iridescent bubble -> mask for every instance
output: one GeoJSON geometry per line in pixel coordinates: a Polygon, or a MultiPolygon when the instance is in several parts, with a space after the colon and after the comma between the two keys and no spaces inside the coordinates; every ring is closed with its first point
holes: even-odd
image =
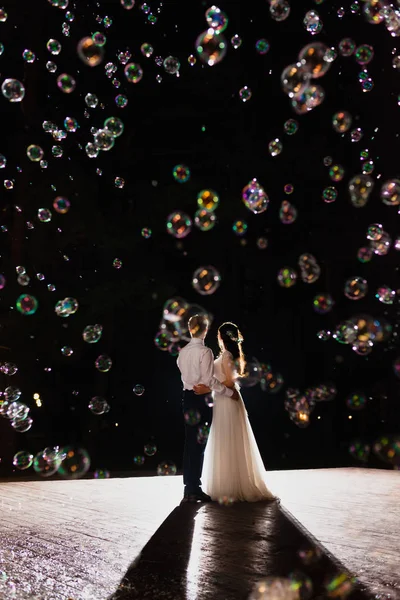
{"type": "Polygon", "coordinates": [[[31,467],[33,463],[34,456],[29,452],[24,450],[21,450],[14,455],[13,460],[13,466],[14,466],[19,470],[25,470],[31,467]]]}
{"type": "Polygon", "coordinates": [[[113,137],[118,137],[123,134],[124,129],[124,125],[121,119],[120,119],[116,117],[108,117],[104,122],[104,129],[108,131],[113,137]]]}
{"type": "Polygon", "coordinates": [[[355,441],[350,444],[349,451],[352,457],[362,462],[367,462],[370,454],[371,447],[367,444],[360,441],[355,441]]]}
{"type": "Polygon", "coordinates": [[[197,60],[194,56],[195,55],[189,55],[188,60],[188,62],[190,66],[194,66],[196,64],[197,60]]]}
{"type": "Polygon", "coordinates": [[[138,465],[136,466],[141,466],[143,465],[145,461],[145,457],[141,455],[135,455],[133,459],[134,464],[138,465]]]}
{"type": "Polygon", "coordinates": [[[281,82],[283,91],[291,98],[301,94],[306,90],[309,85],[310,79],[310,74],[305,69],[303,65],[300,62],[295,64],[290,65],[284,69],[281,75],[281,82]]]}
{"type": "Polygon", "coordinates": [[[164,69],[168,74],[175,75],[179,72],[180,67],[180,63],[178,59],[177,58],[172,56],[168,56],[168,57],[164,59],[163,64],[164,69]]]}
{"type": "Polygon", "coordinates": [[[391,179],[383,184],[380,192],[380,196],[383,203],[389,206],[396,206],[400,205],[400,179],[391,179]]]}
{"type": "Polygon", "coordinates": [[[61,146],[55,145],[53,146],[52,147],[52,155],[57,158],[61,158],[63,155],[63,150],[61,146]]]}
{"type": "Polygon", "coordinates": [[[103,355],[98,356],[95,362],[95,366],[97,370],[103,373],[107,372],[111,369],[112,365],[112,361],[110,357],[107,355],[103,354],[103,355]]]}
{"type": "Polygon", "coordinates": [[[396,296],[396,292],[388,286],[384,285],[379,287],[378,288],[374,297],[384,304],[386,304],[390,305],[394,303],[394,300],[396,296]]]}
{"type": "Polygon", "coordinates": [[[142,54],[147,58],[151,57],[154,51],[154,48],[148,43],[143,43],[140,48],[142,54]]]}
{"type": "Polygon", "coordinates": [[[180,183],[184,183],[188,181],[190,178],[190,169],[186,165],[180,164],[176,165],[173,169],[173,176],[175,180],[176,181],[180,183]]]}
{"type": "Polygon", "coordinates": [[[125,9],[127,10],[131,10],[134,6],[135,4],[135,0],[120,0],[121,6],[125,9]]]}
{"type": "Polygon", "coordinates": [[[255,47],[258,54],[263,55],[267,54],[270,48],[270,44],[269,43],[265,38],[260,38],[256,43],[255,47]]]}
{"type": "Polygon", "coordinates": [[[284,189],[285,194],[289,195],[293,193],[294,189],[294,186],[291,184],[285,184],[284,189]]]}
{"type": "Polygon", "coordinates": [[[84,476],[88,471],[90,467],[90,458],[88,452],[83,448],[71,446],[66,446],[62,448],[63,459],[59,467],[58,472],[61,477],[68,479],[76,479],[84,476]]]}
{"type": "Polygon", "coordinates": [[[287,19],[290,13],[290,3],[286,0],[271,0],[269,10],[271,18],[276,21],[279,22],[283,21],[287,19]]]}
{"type": "Polygon", "coordinates": [[[252,95],[252,91],[251,90],[248,86],[245,86],[239,90],[239,98],[243,101],[241,102],[246,102],[251,99],[252,95]]]}
{"type": "Polygon", "coordinates": [[[366,247],[362,247],[358,249],[357,256],[358,260],[362,263],[366,263],[368,262],[372,259],[373,253],[373,252],[370,248],[366,247]]]}
{"type": "Polygon", "coordinates": [[[144,227],[146,228],[142,228],[141,233],[141,234],[144,239],[148,239],[150,238],[152,234],[152,230],[150,228],[144,227]]]}
{"type": "Polygon", "coordinates": [[[92,38],[91,38],[95,45],[99,47],[103,47],[106,43],[107,39],[105,35],[101,32],[95,32],[92,36],[92,38]]]}
{"type": "Polygon", "coordinates": [[[314,311],[320,314],[325,314],[329,312],[333,308],[334,304],[334,300],[330,294],[319,294],[314,297],[313,301],[313,305],[314,311]]]}
{"type": "Polygon", "coordinates": [[[93,343],[97,343],[101,338],[103,330],[103,326],[98,324],[94,324],[96,325],[89,325],[84,328],[82,335],[84,341],[91,344],[93,343]]]}
{"type": "Polygon", "coordinates": [[[97,132],[94,137],[94,143],[97,149],[103,151],[108,151],[114,147],[115,141],[115,137],[111,134],[109,130],[104,129],[97,132]]]}
{"type": "Polygon", "coordinates": [[[68,317],[71,315],[76,313],[79,307],[78,301],[74,298],[70,297],[66,297],[65,299],[58,301],[55,307],[55,311],[58,317],[68,317]]]}
{"type": "Polygon", "coordinates": [[[13,363],[9,362],[5,362],[0,368],[0,371],[4,374],[8,376],[12,376],[17,373],[18,369],[17,365],[13,363]]]}
{"type": "Polygon", "coordinates": [[[46,68],[50,73],[54,73],[56,72],[58,67],[57,66],[53,61],[47,61],[46,64],[46,68]]]}
{"type": "Polygon", "coordinates": [[[400,464],[400,436],[388,435],[383,435],[375,442],[373,448],[374,452],[379,458],[385,462],[398,467],[400,464]]]}
{"type": "Polygon", "coordinates": [[[121,177],[115,177],[114,182],[115,187],[120,189],[124,188],[125,184],[125,180],[121,177]]]}
{"type": "Polygon", "coordinates": [[[333,186],[329,186],[325,188],[324,189],[322,193],[322,197],[325,203],[330,203],[334,202],[337,198],[338,194],[337,189],[333,186]]]}
{"type": "Polygon", "coordinates": [[[144,394],[145,390],[144,386],[140,384],[136,384],[133,388],[133,391],[136,396],[141,396],[144,394]]]}
{"type": "Polygon", "coordinates": [[[109,407],[108,403],[106,399],[100,396],[94,396],[96,397],[92,397],[88,405],[89,410],[94,414],[97,415],[101,415],[107,412],[108,412],[109,407]]]}
{"type": "Polygon", "coordinates": [[[346,111],[341,111],[334,114],[332,119],[332,123],[333,127],[337,132],[342,133],[348,131],[351,126],[352,118],[350,114],[346,111]]]}
{"type": "Polygon", "coordinates": [[[162,461],[157,467],[157,475],[160,476],[172,476],[176,475],[177,470],[176,466],[173,462],[169,461],[162,461]]]}
{"type": "Polygon", "coordinates": [[[96,108],[98,104],[98,98],[95,94],[89,93],[85,95],[85,101],[86,105],[90,108],[96,108]]]}
{"type": "Polygon", "coordinates": [[[190,232],[192,228],[192,222],[189,216],[185,213],[181,211],[177,211],[170,214],[167,218],[167,232],[176,238],[181,239],[187,236],[190,232]]]}
{"type": "Polygon", "coordinates": [[[157,333],[154,339],[154,342],[157,348],[163,351],[167,351],[172,342],[172,341],[168,333],[162,330],[157,333]]]}
{"type": "Polygon", "coordinates": [[[47,49],[52,55],[56,55],[60,54],[62,47],[60,42],[54,39],[49,39],[46,45],[47,49]]]}
{"type": "Polygon", "coordinates": [[[99,152],[98,148],[94,144],[90,142],[91,143],[86,144],[85,149],[86,153],[89,158],[95,158],[98,156],[99,152]]]}
{"type": "Polygon", "coordinates": [[[339,324],[335,330],[333,334],[333,339],[339,343],[344,344],[350,344],[354,343],[357,338],[357,332],[356,325],[353,321],[345,321],[339,324]]]}
{"type": "Polygon", "coordinates": [[[22,83],[18,80],[9,78],[4,81],[1,86],[1,90],[4,97],[8,100],[13,103],[22,101],[25,95],[25,89],[22,83]]]}
{"type": "Polygon", "coordinates": [[[195,214],[194,218],[194,222],[197,227],[202,231],[208,231],[214,227],[217,219],[215,214],[204,209],[198,209],[195,214]]]}
{"type": "Polygon", "coordinates": [[[288,119],[284,124],[284,132],[288,135],[294,135],[298,130],[299,125],[297,121],[294,119],[288,119]]]}
{"type": "Polygon", "coordinates": [[[365,297],[368,292],[368,285],[367,280],[358,276],[354,276],[356,277],[349,278],[345,283],[344,289],[344,293],[347,298],[351,300],[359,300],[365,297]]]}
{"type": "Polygon", "coordinates": [[[366,405],[367,400],[365,395],[361,392],[354,392],[347,397],[346,400],[347,407],[351,410],[362,410],[366,405]]]}
{"type": "Polygon", "coordinates": [[[294,97],[291,103],[293,109],[296,113],[300,115],[305,114],[320,105],[323,101],[325,97],[325,92],[321,86],[317,85],[309,85],[303,93],[294,97]]]}
{"type": "Polygon", "coordinates": [[[32,50],[26,49],[23,51],[23,55],[22,55],[25,62],[29,63],[33,63],[34,62],[36,58],[36,57],[32,50]]]}
{"type": "Polygon", "coordinates": [[[334,164],[336,165],[332,165],[329,171],[329,175],[332,180],[336,182],[340,181],[344,178],[345,171],[342,165],[334,164]]]}
{"type": "Polygon", "coordinates": [[[278,271],[277,280],[280,286],[285,288],[289,288],[295,285],[298,276],[296,271],[290,267],[283,267],[278,271]]]}
{"type": "Polygon", "coordinates": [[[38,162],[42,159],[44,155],[44,151],[43,150],[40,146],[34,145],[29,145],[26,152],[28,158],[33,162],[38,162]]]}
{"type": "Polygon", "coordinates": [[[321,330],[317,332],[317,336],[319,340],[324,341],[324,342],[329,340],[331,337],[331,332],[327,330],[321,330]]]}
{"type": "Polygon", "coordinates": [[[357,47],[355,52],[355,56],[357,63],[364,66],[365,65],[370,63],[374,56],[374,51],[373,47],[367,44],[364,44],[357,47]]]}
{"type": "Polygon", "coordinates": [[[16,401],[20,398],[22,393],[20,389],[14,386],[9,386],[5,389],[4,396],[5,398],[8,403],[11,403],[16,401]]]}
{"type": "Polygon", "coordinates": [[[0,155],[0,168],[5,168],[6,164],[7,164],[7,160],[5,156],[1,154],[0,155]]]}
{"type": "Polygon", "coordinates": [[[79,127],[79,125],[76,119],[72,117],[66,117],[64,121],[64,125],[65,129],[69,132],[76,132],[79,127]]]}
{"type": "Polygon", "coordinates": [[[193,274],[192,279],[192,283],[193,287],[199,294],[204,295],[210,295],[214,293],[218,288],[220,284],[221,278],[220,274],[215,267],[211,266],[197,268],[193,274]]]}
{"type": "Polygon", "coordinates": [[[149,443],[144,446],[144,454],[147,456],[153,456],[155,455],[157,451],[157,447],[156,445],[152,443],[149,443]]]}
{"type": "Polygon", "coordinates": [[[367,21],[372,24],[378,24],[382,23],[385,19],[385,11],[386,3],[379,0],[369,0],[364,3],[363,10],[364,15],[367,21]]]}
{"type": "Polygon", "coordinates": [[[224,31],[228,24],[228,18],[226,14],[214,5],[208,9],[205,14],[206,20],[209,27],[220,33],[224,31]]]}
{"type": "Polygon", "coordinates": [[[280,208],[279,215],[280,221],[284,224],[290,224],[294,223],[297,217],[297,211],[296,207],[289,202],[285,200],[283,200],[280,208]]]}
{"type": "Polygon", "coordinates": [[[213,66],[222,61],[226,54],[227,50],[227,44],[225,38],[219,32],[211,28],[198,36],[195,43],[197,53],[201,61],[209,66],[213,66]]]}
{"type": "Polygon", "coordinates": [[[389,252],[392,240],[387,232],[383,232],[379,240],[370,240],[370,247],[375,254],[380,256],[384,256],[389,252]]]}
{"type": "Polygon", "coordinates": [[[231,39],[231,43],[233,47],[235,50],[239,48],[242,44],[242,40],[239,35],[235,34],[231,39]]]}
{"type": "Polygon", "coordinates": [[[6,190],[12,190],[14,187],[15,180],[4,180],[4,186],[6,190]]]}
{"type": "Polygon", "coordinates": [[[35,297],[28,294],[23,294],[18,297],[16,303],[16,307],[19,312],[24,315],[31,315],[35,313],[38,307],[38,302],[35,297]]]}
{"type": "Polygon", "coordinates": [[[362,138],[363,136],[363,132],[361,128],[357,128],[353,130],[352,130],[350,135],[351,137],[351,141],[355,143],[359,142],[362,138]]]}
{"type": "Polygon", "coordinates": [[[306,14],[303,20],[303,24],[306,30],[313,35],[320,33],[322,29],[323,25],[322,21],[317,11],[313,10],[309,10],[306,14]]]}
{"type": "Polygon", "coordinates": [[[357,208],[365,206],[373,189],[374,185],[373,179],[369,176],[364,174],[360,174],[355,176],[349,181],[348,188],[350,195],[350,200],[353,206],[357,208]]]}
{"type": "Polygon", "coordinates": [[[113,262],[113,267],[119,270],[122,266],[123,264],[121,259],[115,258],[113,262]]]}
{"type": "Polygon", "coordinates": [[[377,223],[372,223],[374,224],[369,225],[367,230],[367,234],[366,236],[368,240],[372,240],[375,241],[381,239],[383,234],[384,234],[383,226],[381,224],[377,223]]]}
{"type": "Polygon", "coordinates": [[[197,410],[193,409],[189,409],[183,413],[185,423],[191,426],[195,426],[196,425],[200,422],[201,418],[201,413],[197,410]]]}
{"type": "Polygon", "coordinates": [[[75,90],[76,86],[76,82],[74,78],[70,75],[65,73],[62,74],[57,77],[57,85],[60,90],[64,93],[68,93],[67,94],[71,93],[75,90]]]}
{"type": "Polygon", "coordinates": [[[49,477],[57,472],[61,463],[61,458],[58,456],[45,458],[44,451],[40,451],[34,456],[33,463],[33,468],[37,474],[43,477],[49,477]]]}
{"type": "MultiPolygon", "coordinates": [[[[263,188],[255,178],[243,188],[242,193],[242,199],[246,207],[254,213],[259,214],[263,212],[268,209],[269,200],[268,196],[263,188]]],[[[246,227],[247,230],[247,224],[246,227]]]]}
{"type": "Polygon", "coordinates": [[[68,357],[72,356],[73,352],[73,349],[69,346],[64,346],[61,348],[61,352],[64,356],[68,357]]]}
{"type": "Polygon", "coordinates": [[[331,63],[326,60],[326,55],[329,49],[326,45],[320,42],[314,42],[305,46],[300,52],[298,58],[303,67],[303,70],[313,78],[318,78],[324,76],[328,71],[331,65],[331,63]]]}
{"type": "Polygon", "coordinates": [[[136,84],[136,83],[140,82],[143,76],[143,71],[140,65],[136,63],[130,63],[125,66],[124,71],[125,76],[128,82],[136,84]]]}
{"type": "Polygon", "coordinates": [[[41,208],[39,209],[38,210],[38,220],[44,223],[50,222],[52,218],[52,214],[50,210],[45,208],[41,208]]]}
{"type": "Polygon", "coordinates": [[[283,145],[280,140],[277,138],[270,142],[268,146],[268,150],[271,156],[273,157],[277,156],[281,153],[283,149],[283,145]]]}
{"type": "Polygon", "coordinates": [[[321,273],[321,269],[316,259],[313,255],[308,253],[303,253],[299,258],[298,263],[300,268],[302,281],[305,283],[311,284],[318,280],[321,273]]]}
{"type": "Polygon", "coordinates": [[[340,54],[344,57],[348,57],[352,55],[354,53],[356,46],[355,41],[350,38],[343,38],[339,43],[339,50],[340,54]]]}

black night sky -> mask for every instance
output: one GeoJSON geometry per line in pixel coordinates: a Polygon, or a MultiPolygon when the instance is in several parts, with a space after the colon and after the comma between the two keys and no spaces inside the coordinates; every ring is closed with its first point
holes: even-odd
{"type": "Polygon", "coordinates": [[[183,444],[180,379],[175,357],[154,345],[165,301],[178,296],[214,315],[207,342],[217,354],[216,327],[225,320],[236,322],[244,335],[246,355],[270,366],[272,375],[281,374],[284,383],[277,393],[266,392],[264,383],[242,389],[250,419],[267,468],[280,469],[354,465],[392,468],[396,461],[381,460],[372,445],[383,436],[398,436],[400,430],[399,383],[393,364],[399,356],[399,246],[398,205],[388,206],[380,199],[381,184],[398,177],[400,72],[391,66],[400,49],[384,24],[371,24],[363,13],[363,2],[293,2],[288,19],[278,22],[271,17],[268,1],[224,0],[217,5],[230,19],[224,35],[229,49],[224,59],[212,67],[200,61],[194,41],[207,27],[205,12],[212,4],[172,0],[143,3],[126,10],[119,1],[73,1],[63,10],[44,0],[2,3],[9,16],[0,26],[0,41],[5,45],[0,60],[1,83],[9,77],[23,82],[26,92],[23,102],[10,102],[1,95],[1,152],[8,160],[0,179],[14,181],[13,190],[0,185],[0,271],[7,281],[0,293],[0,363],[11,362],[19,367],[15,376],[1,374],[1,390],[16,385],[34,423],[26,433],[15,432],[9,418],[0,419],[0,475],[30,473],[13,468],[13,455],[23,449],[35,454],[49,446],[75,444],[88,450],[92,471],[155,473],[160,460],[173,461],[180,469],[183,444]],[[326,91],[323,103],[305,115],[296,115],[280,83],[283,68],[296,62],[301,48],[316,41],[336,49],[337,56],[325,76],[315,81],[326,91]],[[184,239],[176,239],[166,231],[167,216],[179,210],[194,218],[199,190],[214,189],[220,197],[215,227],[201,232],[195,225],[184,239]],[[384,342],[375,342],[365,357],[331,337],[339,323],[367,314],[385,330],[384,342]],[[285,408],[286,390],[296,389],[299,397],[309,388],[324,385],[337,389],[331,400],[316,402],[307,427],[300,427],[285,408]],[[123,120],[124,130],[112,149],[89,159],[84,147],[94,139],[90,128],[102,129],[104,120],[113,116],[123,120]],[[390,251],[363,264],[356,256],[360,247],[368,247],[367,229],[377,222],[391,238],[390,251]],[[85,65],[76,52],[79,40],[98,31],[106,35],[104,58],[96,68],[85,65]],[[356,209],[350,201],[348,182],[372,161],[368,174],[376,184],[365,207],[356,209]],[[255,177],[269,196],[268,210],[254,215],[242,202],[242,189],[255,177]],[[221,275],[221,284],[213,295],[200,295],[192,286],[193,271],[211,264],[221,275]],[[344,37],[373,47],[375,57],[364,67],[353,56],[343,57],[337,48],[344,37]],[[302,281],[297,259],[306,252],[314,255],[322,272],[311,285],[302,281]],[[80,127],[58,143],[43,128],[43,121],[54,122],[61,131],[65,117],[75,117],[80,127]],[[345,281],[356,276],[367,279],[369,293],[357,301],[344,295],[345,281]],[[129,62],[140,63],[144,76],[138,84],[128,83],[118,53],[130,52],[129,62]],[[77,300],[80,308],[69,318],[60,318],[54,310],[56,303],[69,296],[77,300]],[[39,303],[34,315],[22,315],[15,307],[20,294],[31,294],[39,303]],[[317,10],[324,25],[315,37],[302,25],[306,11],[317,10]],[[331,311],[321,315],[312,310],[316,294],[330,294],[335,302],[331,311]],[[347,110],[353,119],[349,130],[341,134],[332,127],[333,114],[347,110]],[[87,345],[81,337],[85,326],[101,323],[104,331],[99,342],[87,345]],[[283,266],[295,269],[299,279],[290,289],[280,286],[276,277],[283,266]],[[285,199],[295,206],[298,218],[291,225],[280,222],[280,206],[285,199]],[[96,416],[87,407],[93,395],[106,398],[111,410],[96,416]],[[57,77],[64,72],[75,77],[76,89],[67,95],[57,87],[57,77]],[[26,148],[33,143],[43,148],[47,168],[28,159],[26,148]],[[157,453],[139,466],[133,460],[150,441],[157,446],[157,453]],[[175,181],[172,168],[179,164],[188,165],[191,175],[186,184],[175,181]],[[166,73],[162,61],[172,55],[181,63],[179,77],[166,73]],[[342,181],[331,181],[326,156],[345,170],[342,181]],[[104,353],[114,362],[108,373],[97,372],[93,362],[104,353]],[[72,205],[65,215],[52,209],[55,196],[66,196],[72,205]],[[345,398],[356,392],[366,397],[361,410],[349,409],[345,398]],[[381,303],[375,294],[382,285],[394,290],[393,304],[381,303]],[[60,54],[53,57],[45,47],[51,37],[63,45],[60,54]],[[277,137],[284,145],[281,154],[272,157],[267,146],[277,137]],[[348,451],[355,441],[367,446],[360,461],[348,451]],[[28,286],[18,284],[16,268],[23,265],[30,279],[28,286]],[[337,201],[325,203],[321,191],[335,185],[337,201]],[[288,136],[283,127],[288,118],[298,121],[298,132],[288,136]],[[255,44],[262,37],[271,44],[267,55],[258,54],[255,44]],[[52,210],[52,220],[45,224],[37,218],[40,207],[52,210]],[[247,232],[239,237],[232,228],[238,219],[247,223],[247,232]],[[374,85],[372,91],[362,91],[363,68],[374,85]],[[98,108],[88,108],[84,98],[89,93],[98,96],[98,108]],[[155,52],[147,59],[140,50],[143,43],[151,43],[155,52]],[[238,91],[248,85],[253,97],[243,103],[238,91]],[[21,57],[26,48],[35,52],[36,60],[29,64],[21,57]],[[121,109],[114,101],[118,93],[127,96],[128,105],[121,109]],[[362,140],[352,143],[351,130],[362,129],[362,140]],[[62,146],[63,157],[52,156],[52,145],[62,146]],[[243,41],[235,50],[230,40],[236,33],[243,41]],[[104,70],[112,62],[117,69],[110,79],[104,70]],[[323,329],[332,333],[325,342],[316,334],[323,329]],[[132,392],[137,383],[146,389],[141,397],[132,392]],[[50,59],[58,66],[54,74],[45,67],[50,59]],[[126,180],[123,188],[115,187],[116,176],[126,180]],[[64,346],[73,348],[71,357],[61,353],[64,346]],[[283,190],[288,183],[295,189],[289,196],[283,190]],[[152,229],[148,240],[142,234],[142,228],[152,229]],[[260,248],[259,238],[267,238],[267,248],[260,248]],[[197,58],[193,67],[187,62],[191,53],[197,58]],[[104,16],[112,19],[111,27],[104,27],[104,16]],[[112,265],[116,258],[122,261],[121,269],[112,265]]]}

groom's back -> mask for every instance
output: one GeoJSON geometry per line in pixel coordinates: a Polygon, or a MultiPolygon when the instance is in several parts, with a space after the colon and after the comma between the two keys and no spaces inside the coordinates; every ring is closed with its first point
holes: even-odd
{"type": "Polygon", "coordinates": [[[206,353],[211,352],[211,350],[205,346],[203,340],[198,338],[193,338],[180,352],[177,360],[177,364],[182,376],[182,381],[185,389],[192,390],[193,386],[201,383],[201,363],[203,358],[206,353]]]}

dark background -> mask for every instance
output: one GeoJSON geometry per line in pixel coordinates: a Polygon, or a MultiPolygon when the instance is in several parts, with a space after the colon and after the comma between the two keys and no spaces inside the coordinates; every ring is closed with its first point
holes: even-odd
{"type": "MultiPolygon", "coordinates": [[[[384,283],[397,290],[399,254],[394,250],[363,265],[356,258],[369,224],[379,221],[394,239],[398,234],[397,209],[381,204],[378,184],[398,174],[399,73],[391,67],[396,42],[383,26],[370,25],[346,3],[293,2],[291,16],[281,24],[270,19],[267,2],[225,1],[217,4],[230,18],[226,38],[238,33],[244,42],[237,51],[230,46],[224,61],[213,67],[187,64],[197,35],[205,29],[206,2],[176,0],[149,4],[159,21],[152,26],[138,4],[128,12],[117,2],[75,2],[67,8],[75,14],[69,38],[61,33],[66,12],[41,2],[2,3],[10,16],[0,27],[0,39],[6,47],[0,59],[1,76],[23,80],[27,92],[23,103],[11,104],[1,96],[1,152],[9,159],[1,178],[16,180],[13,191],[0,190],[1,206],[1,270],[8,282],[0,294],[2,360],[15,361],[20,371],[12,378],[3,377],[2,386],[19,385],[35,423],[26,434],[15,433],[6,419],[0,421],[1,474],[12,472],[12,455],[23,448],[35,453],[49,445],[78,443],[91,454],[92,467],[118,472],[143,469],[154,472],[159,461],[168,458],[180,466],[183,438],[179,377],[174,358],[153,345],[165,300],[176,295],[203,306],[214,315],[214,325],[206,342],[217,352],[215,326],[227,319],[238,323],[245,338],[245,351],[282,374],[285,382],[281,392],[273,396],[256,387],[244,390],[244,399],[267,468],[296,468],[355,464],[347,449],[355,438],[371,444],[380,434],[399,432],[399,382],[393,373],[399,318],[398,300],[388,308],[374,298],[376,288],[384,283]],[[371,93],[364,93],[357,78],[361,68],[353,58],[338,57],[321,83],[327,95],[323,105],[301,118],[294,114],[280,84],[280,74],[305,44],[317,39],[337,48],[344,36],[374,46],[375,57],[367,68],[376,85],[371,93]],[[390,342],[376,346],[368,357],[357,356],[349,347],[319,340],[315,334],[322,328],[333,330],[341,320],[362,313],[387,318],[394,330],[390,342]],[[194,215],[198,190],[212,188],[220,194],[217,225],[209,232],[194,230],[180,242],[166,233],[166,216],[176,209],[194,215]],[[298,429],[283,408],[285,388],[334,382],[339,392],[333,401],[318,404],[307,429],[298,429]],[[349,178],[361,172],[359,152],[367,147],[375,164],[374,178],[378,180],[367,207],[358,210],[350,204],[347,189],[349,178]],[[83,148],[92,138],[89,130],[114,114],[124,120],[125,130],[113,149],[89,160],[83,148]],[[295,267],[302,252],[312,252],[323,270],[318,281],[310,286],[299,280],[292,289],[280,288],[275,277],[282,266],[295,267]],[[77,41],[95,31],[104,31],[107,37],[105,60],[96,69],[85,66],[76,55],[77,41]],[[221,272],[221,286],[213,296],[202,297],[191,286],[191,275],[198,266],[212,264],[221,272]],[[65,116],[75,116],[81,128],[61,142],[65,155],[58,159],[51,156],[52,137],[41,128],[44,120],[54,121],[61,130],[65,116]],[[271,198],[268,211],[254,216],[241,201],[241,189],[255,176],[271,198]],[[365,135],[359,144],[332,130],[332,114],[347,109],[365,135]],[[127,84],[115,53],[129,49],[145,74],[138,85],[127,84]],[[356,304],[343,295],[344,280],[356,274],[368,279],[369,294],[356,304]],[[51,208],[55,195],[66,195],[72,203],[68,215],[54,213],[50,224],[37,221],[38,207],[51,208]],[[24,316],[15,311],[16,298],[25,291],[37,297],[40,307],[35,315],[24,316]],[[304,13],[317,8],[325,25],[322,33],[313,37],[302,27],[304,13]],[[57,301],[67,296],[75,297],[81,306],[75,315],[61,320],[53,311],[57,301]],[[313,312],[312,299],[318,293],[329,292],[336,301],[333,310],[323,317],[313,312]],[[177,56],[181,63],[180,78],[171,76],[153,62],[155,57],[177,56]],[[26,147],[33,142],[43,147],[49,166],[45,170],[26,158],[26,147]],[[346,168],[344,181],[333,184],[322,161],[326,155],[346,168]],[[279,206],[286,197],[298,210],[298,218],[292,226],[280,223],[279,206]],[[369,397],[365,410],[350,413],[344,398],[359,389],[369,397]],[[86,408],[93,395],[104,395],[112,407],[107,415],[95,416],[86,408]],[[100,343],[90,346],[81,340],[84,326],[95,323],[104,325],[100,343]],[[77,79],[77,90],[67,96],[57,89],[56,76],[65,71],[77,79]],[[150,439],[156,442],[158,453],[139,468],[132,462],[150,439]],[[172,168],[180,162],[190,167],[191,179],[183,185],[173,181],[172,168]],[[110,354],[114,365],[107,375],[95,371],[94,361],[100,353],[110,354]],[[115,62],[121,87],[117,90],[103,72],[105,63],[115,62]],[[324,204],[320,194],[327,185],[335,185],[340,193],[335,204],[324,204]],[[91,118],[84,118],[86,93],[95,93],[105,108],[88,109],[91,118]],[[32,280],[26,289],[17,284],[15,267],[23,264],[32,280]],[[291,117],[299,121],[299,132],[290,137],[283,133],[283,123],[291,117]],[[236,219],[246,220],[249,229],[243,239],[235,235],[231,227],[236,219]],[[55,58],[45,50],[48,38],[58,39],[64,48],[55,58]],[[283,143],[283,153],[272,159],[267,144],[278,136],[283,143]],[[272,47],[266,56],[257,55],[254,43],[265,36],[272,47]],[[245,84],[251,88],[253,97],[244,105],[237,94],[245,84]],[[129,96],[128,106],[120,110],[113,101],[118,92],[129,96]],[[36,52],[35,63],[26,65],[21,57],[25,47],[36,52]],[[140,45],[150,42],[155,52],[149,60],[141,55],[140,45]],[[110,15],[114,24],[106,31],[94,17],[110,15]],[[146,388],[143,397],[136,397],[131,388],[139,382],[146,388]],[[260,251],[255,241],[261,236],[268,238],[268,248],[260,251]],[[46,71],[47,59],[59,65],[56,75],[46,71]],[[294,185],[294,193],[287,198],[282,190],[287,182],[294,185]],[[116,175],[126,179],[123,190],[113,186],[116,175]],[[152,237],[146,241],[141,235],[142,227],[151,227],[152,237]],[[65,344],[75,352],[69,359],[60,353],[65,344]],[[36,408],[33,393],[39,392],[44,406],[36,408]],[[115,257],[124,261],[120,271],[112,267],[115,257]],[[346,15],[341,20],[335,11],[343,5],[346,15]],[[42,283],[35,278],[39,271],[47,277],[42,283]],[[48,282],[56,285],[56,292],[47,291],[48,282]]],[[[368,465],[386,467],[372,453],[368,465]]]]}

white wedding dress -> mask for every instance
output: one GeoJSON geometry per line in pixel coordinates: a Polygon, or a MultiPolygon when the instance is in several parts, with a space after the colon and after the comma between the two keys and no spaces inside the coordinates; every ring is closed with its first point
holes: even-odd
{"type": "MultiPolygon", "coordinates": [[[[251,502],[274,499],[274,495],[268,490],[264,480],[266,473],[263,462],[248,417],[244,403],[239,391],[239,400],[235,401],[228,397],[213,393],[213,418],[205,451],[202,475],[202,488],[214,500],[220,500],[225,497],[233,501],[246,501],[251,502]]],[[[220,381],[231,386],[234,382],[234,365],[231,353],[226,351],[214,361],[214,375],[220,381]]]]}

